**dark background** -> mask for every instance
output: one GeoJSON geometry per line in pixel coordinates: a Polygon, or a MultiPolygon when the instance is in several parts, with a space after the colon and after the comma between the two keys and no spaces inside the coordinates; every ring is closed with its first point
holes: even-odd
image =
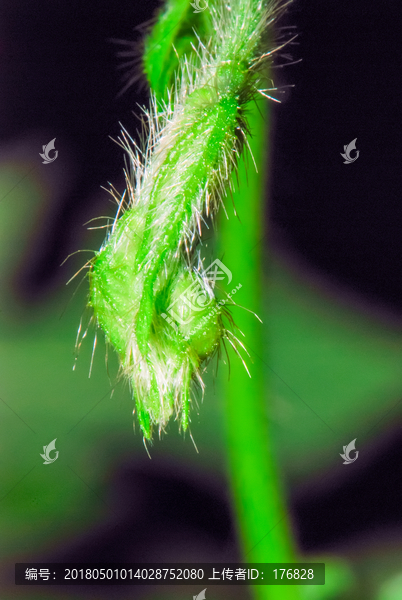
{"type": "MultiPolygon", "coordinates": [[[[310,276],[363,306],[398,322],[402,312],[401,126],[400,6],[394,2],[295,1],[281,24],[296,26],[299,37],[290,50],[298,64],[280,67],[287,62],[279,57],[274,75],[278,84],[288,86],[282,105],[274,106],[270,214],[271,250],[310,276]],[[340,152],[355,137],[360,156],[353,164],[344,165],[340,152]]],[[[119,121],[132,130],[137,126],[132,112],[148,102],[146,86],[136,84],[119,97],[123,84],[116,53],[120,48],[107,39],[140,40],[133,28],[154,16],[155,2],[114,1],[27,2],[4,0],[1,7],[0,84],[4,91],[0,115],[0,145],[44,128],[57,138],[56,148],[70,152],[74,167],[71,185],[55,208],[52,226],[25,268],[16,275],[15,287],[23,303],[37,303],[64,279],[58,267],[66,255],[77,247],[78,227],[89,215],[115,211],[105,202],[99,207],[99,187],[121,177],[121,154],[108,136],[118,137],[119,121]]],[[[95,560],[124,560],[129,556],[152,554],[150,545],[155,529],[152,497],[166,498],[163,522],[167,541],[176,531],[195,530],[208,535],[216,547],[228,545],[236,555],[234,535],[227,536],[231,517],[225,491],[218,486],[206,492],[206,481],[192,480],[187,473],[169,473],[169,466],[148,476],[144,468],[127,464],[116,476],[121,497],[132,498],[133,489],[142,488],[143,498],[137,511],[128,508],[118,529],[102,531],[72,548],[61,549],[57,560],[88,560],[96,554],[95,560]],[[124,542],[124,530],[141,526],[135,549],[124,542]],[[201,499],[210,518],[204,521],[193,507],[201,499]]],[[[317,488],[293,489],[292,507],[302,549],[317,552],[374,529],[401,525],[401,508],[395,492],[401,481],[402,432],[396,430],[378,456],[358,477],[336,489],[317,488]],[[349,514],[349,519],[336,520],[335,513],[349,514]]]]}

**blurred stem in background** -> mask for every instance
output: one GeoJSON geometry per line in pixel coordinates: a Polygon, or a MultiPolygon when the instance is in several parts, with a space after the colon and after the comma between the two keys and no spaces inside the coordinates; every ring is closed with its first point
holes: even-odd
{"type": "MultiPolygon", "coordinates": [[[[227,441],[230,475],[244,558],[249,562],[291,562],[295,560],[284,503],[269,433],[269,405],[266,400],[267,396],[263,361],[264,351],[263,328],[255,315],[237,306],[232,311],[235,323],[246,336],[241,338],[250,356],[246,361],[251,375],[251,379],[232,351],[230,359],[231,365],[229,378],[226,369],[221,369],[220,380],[221,394],[225,401],[227,441]]],[[[224,263],[233,274],[233,285],[242,284],[241,288],[233,298],[235,302],[260,315],[263,282],[262,257],[265,243],[264,234],[264,200],[266,183],[264,175],[267,169],[269,129],[269,102],[260,101],[258,106],[250,105],[248,120],[252,135],[250,146],[258,169],[258,173],[249,155],[239,163],[240,189],[234,193],[234,202],[238,217],[221,215],[218,231],[220,251],[224,263]]],[[[298,586],[254,586],[254,597],[262,600],[293,599],[300,598],[298,586]]]]}
{"type": "MultiPolygon", "coordinates": [[[[246,335],[245,342],[254,364],[250,365],[251,379],[235,355],[231,357],[232,366],[229,380],[225,371],[221,389],[226,402],[228,453],[234,501],[245,558],[248,562],[290,562],[294,560],[293,548],[269,434],[265,387],[263,372],[263,349],[262,326],[253,313],[235,308],[235,322],[246,335]]],[[[250,155],[239,166],[240,190],[233,195],[239,219],[231,215],[229,219],[221,218],[218,238],[225,265],[232,271],[234,285],[243,285],[235,301],[260,314],[263,272],[261,262],[263,244],[264,203],[265,181],[263,175],[266,171],[268,139],[267,125],[269,110],[267,102],[259,102],[258,108],[254,103],[249,106],[249,124],[253,137],[250,144],[258,169],[257,173],[250,155]]],[[[195,26],[199,35],[208,37],[211,33],[206,11],[195,16],[199,17],[195,24],[189,0],[169,0],[145,41],[144,68],[150,86],[160,100],[166,97],[167,87],[174,83],[174,70],[178,65],[178,58],[191,51],[191,44],[197,40],[190,27],[195,26]]],[[[259,600],[300,599],[298,586],[253,586],[254,597],[259,600]]]]}

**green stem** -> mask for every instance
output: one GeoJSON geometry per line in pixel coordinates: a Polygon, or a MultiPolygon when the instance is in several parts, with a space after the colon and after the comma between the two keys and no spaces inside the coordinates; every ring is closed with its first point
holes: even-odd
{"type": "Polygon", "coordinates": [[[211,26],[208,11],[195,14],[190,0],[167,0],[159,13],[157,21],[146,37],[143,60],[144,70],[151,88],[158,94],[159,98],[166,98],[167,90],[171,88],[175,73],[179,65],[179,58],[192,52],[192,44],[196,43],[194,32],[194,27],[200,35],[210,31],[211,26]]]}
{"type": "MultiPolygon", "coordinates": [[[[235,322],[246,335],[245,342],[253,361],[250,366],[251,380],[243,369],[239,368],[238,358],[233,356],[230,380],[222,383],[226,402],[227,440],[231,480],[245,559],[249,562],[294,562],[294,551],[269,430],[269,407],[266,402],[265,385],[262,360],[264,351],[262,326],[252,314],[239,308],[233,308],[235,322]]],[[[256,173],[252,163],[248,167],[240,160],[239,177],[242,183],[241,191],[233,196],[240,219],[221,219],[219,236],[225,264],[233,273],[233,285],[242,284],[241,290],[233,300],[261,315],[263,227],[264,215],[262,200],[265,186],[263,175],[267,162],[265,152],[267,144],[268,132],[256,107],[249,108],[249,125],[252,132],[258,132],[249,143],[260,172],[256,173]]],[[[160,98],[166,93],[164,87],[171,77],[171,71],[163,73],[165,65],[172,64],[171,40],[173,15],[184,23],[189,16],[184,0],[169,0],[158,30],[157,26],[148,42],[144,60],[149,82],[160,98]],[[170,32],[165,37],[161,32],[170,32]]],[[[299,588],[295,586],[255,586],[253,591],[257,600],[296,599],[300,598],[299,588]]],[[[260,109],[268,121],[268,103],[260,102],[260,109]]],[[[185,32],[176,28],[175,45],[185,32]]],[[[223,45],[233,43],[232,37],[221,41],[223,45]]],[[[203,27],[208,27],[206,18],[203,27]]]]}
{"type": "MultiPolygon", "coordinates": [[[[263,327],[255,316],[235,306],[232,310],[236,324],[245,335],[243,341],[251,357],[247,361],[252,378],[238,364],[238,357],[231,357],[230,378],[222,378],[221,387],[225,400],[227,439],[230,475],[243,549],[244,559],[248,562],[291,562],[295,560],[283,495],[280,484],[269,429],[269,412],[264,375],[263,327]]],[[[250,132],[255,133],[250,144],[259,171],[258,175],[253,165],[248,168],[242,162],[239,167],[240,191],[234,194],[234,201],[239,218],[221,218],[219,232],[220,248],[224,263],[232,272],[234,285],[241,283],[242,287],[233,300],[261,316],[262,278],[262,256],[264,245],[264,211],[263,202],[265,183],[263,175],[266,170],[267,160],[266,152],[268,132],[257,109],[254,105],[249,112],[250,132]]],[[[255,599],[263,600],[285,598],[291,600],[300,598],[298,586],[254,586],[255,599]]],[[[259,102],[266,124],[269,114],[267,103],[259,102]]]]}

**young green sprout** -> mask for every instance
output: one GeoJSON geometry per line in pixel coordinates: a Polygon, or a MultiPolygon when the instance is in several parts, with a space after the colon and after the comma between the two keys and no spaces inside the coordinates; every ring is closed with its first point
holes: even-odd
{"type": "Polygon", "coordinates": [[[151,110],[145,111],[148,134],[144,147],[140,149],[124,130],[120,141],[129,156],[130,169],[126,174],[126,191],[118,201],[119,207],[115,222],[102,247],[90,264],[90,303],[98,323],[118,354],[122,372],[131,384],[136,404],[138,419],[145,439],[151,439],[154,428],[163,431],[172,415],[177,417],[184,432],[188,428],[192,388],[197,384],[204,390],[202,372],[224,338],[238,351],[239,340],[222,324],[229,311],[215,297],[214,288],[197,250],[204,220],[215,215],[232,185],[231,176],[244,146],[248,146],[245,107],[258,93],[266,96],[267,89],[262,88],[263,69],[274,51],[264,48],[263,40],[267,28],[283,8],[276,1],[246,0],[221,1],[210,7],[214,35],[205,43],[200,42],[192,54],[182,59],[174,88],[169,90],[167,102],[151,97],[151,110]]]}

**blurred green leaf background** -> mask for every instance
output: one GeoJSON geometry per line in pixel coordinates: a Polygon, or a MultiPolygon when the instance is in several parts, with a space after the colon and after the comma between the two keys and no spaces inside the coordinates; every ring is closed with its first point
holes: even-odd
{"type": "MultiPolygon", "coordinates": [[[[73,372],[75,335],[86,300],[85,281],[71,300],[74,286],[60,286],[40,302],[28,306],[19,301],[11,281],[29,253],[30,244],[39,244],[49,190],[39,176],[25,175],[30,165],[14,162],[0,165],[0,236],[1,300],[0,324],[1,380],[0,388],[1,438],[0,551],[3,566],[54,550],[97,526],[113,510],[108,495],[111,474],[122,459],[146,456],[140,433],[132,429],[133,403],[125,386],[115,381],[117,366],[114,356],[109,357],[113,396],[105,365],[105,349],[102,340],[98,342],[90,380],[88,376],[94,332],[89,332],[73,372]],[[60,458],[50,466],[42,465],[41,448],[56,437],[60,458]]],[[[261,358],[273,386],[275,407],[273,430],[280,470],[289,486],[311,481],[331,470],[338,473],[344,468],[339,455],[344,444],[357,437],[357,447],[363,454],[394,424],[400,422],[402,386],[402,332],[345,304],[275,257],[266,263],[264,331],[271,337],[270,351],[261,358]]],[[[167,435],[151,448],[152,461],[168,460],[220,478],[225,476],[222,401],[216,392],[212,373],[202,407],[193,413],[191,430],[200,453],[196,452],[188,435],[184,440],[173,423],[167,435]]],[[[306,598],[359,598],[355,582],[364,579],[382,600],[402,598],[400,578],[386,583],[399,573],[400,542],[387,549],[387,561],[380,561],[384,550],[375,546],[354,555],[329,556],[327,596],[318,587],[305,590],[306,598]],[[331,578],[331,559],[335,575],[331,578]]],[[[44,591],[37,595],[26,590],[4,588],[0,598],[66,598],[71,596],[44,591]]],[[[92,247],[97,234],[87,234],[86,247],[92,247]]],[[[84,255],[70,259],[79,269],[84,255]]],[[[189,597],[186,587],[179,597],[189,597]]],[[[240,289],[237,302],[242,305],[240,289]]]]}

